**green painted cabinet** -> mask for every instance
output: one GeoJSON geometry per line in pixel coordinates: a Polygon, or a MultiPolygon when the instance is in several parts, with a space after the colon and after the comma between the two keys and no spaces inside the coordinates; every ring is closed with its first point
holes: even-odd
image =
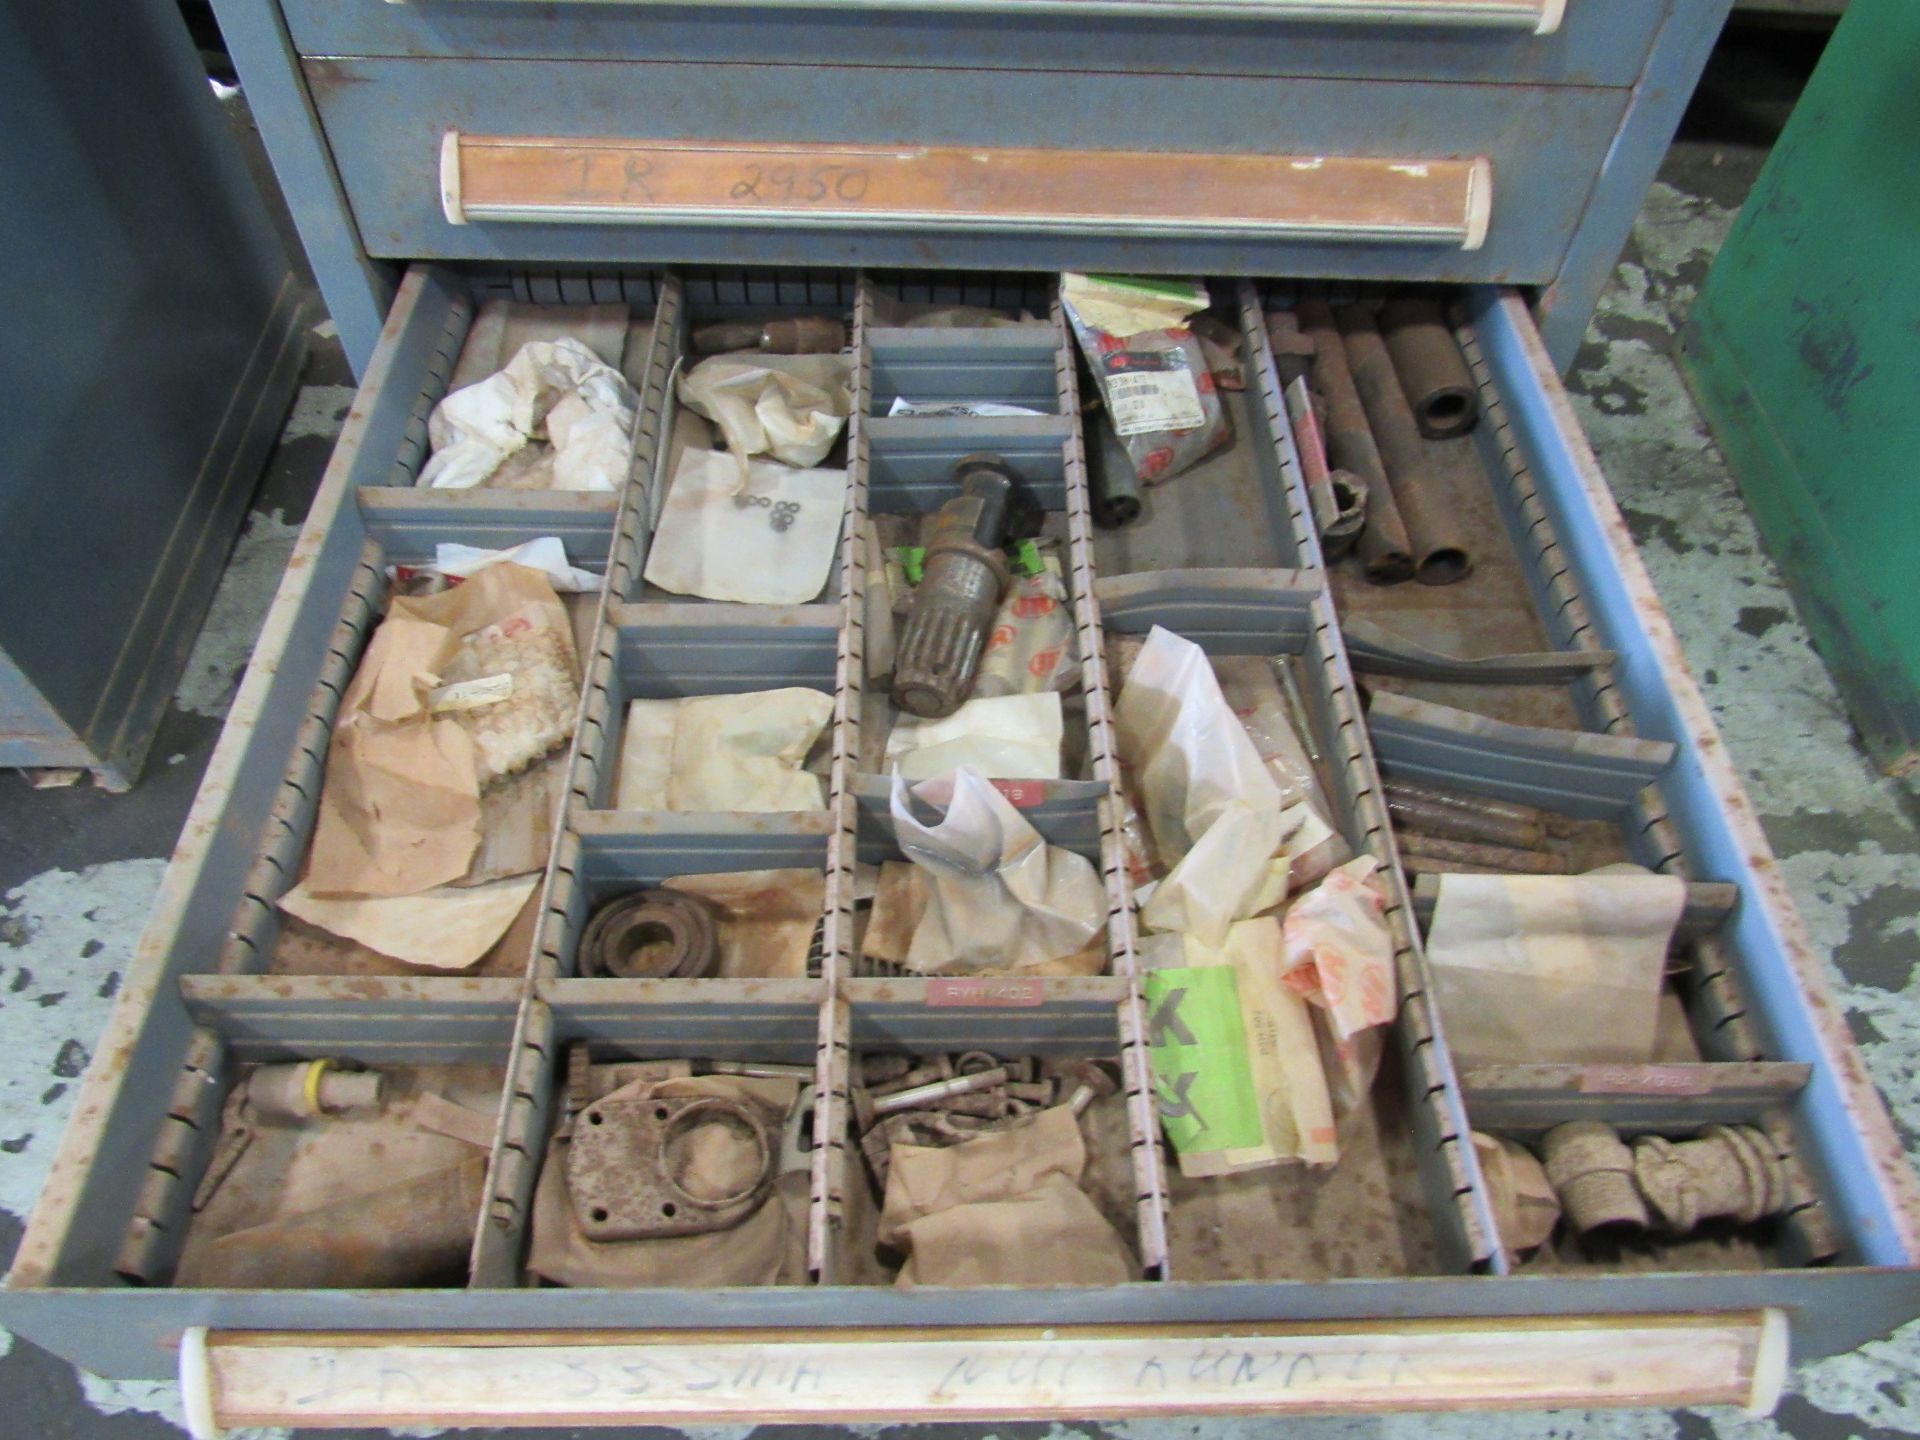
{"type": "Polygon", "coordinates": [[[1687,371],[1755,518],[1848,702],[1868,749],[1894,774],[1920,771],[1920,363],[1920,88],[1912,68],[1920,49],[1920,5],[1908,0],[1857,0],[1849,8],[1708,278],[1684,341],[1687,371]]]}

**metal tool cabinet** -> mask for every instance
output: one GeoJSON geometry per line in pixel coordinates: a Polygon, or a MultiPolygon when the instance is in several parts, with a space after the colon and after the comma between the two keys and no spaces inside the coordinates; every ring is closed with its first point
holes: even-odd
{"type": "MultiPolygon", "coordinates": [[[[673,145],[585,132],[654,115],[604,68],[664,64],[655,103],[718,126],[712,56],[784,37],[793,73],[751,90],[788,133],[736,132],[721,158],[743,168],[783,139],[825,166],[803,99],[852,86],[947,140],[911,94],[962,95],[957,70],[906,81],[837,68],[849,48],[881,59],[933,43],[1009,66],[973,93],[1001,109],[1061,85],[1057,142],[1091,101],[1039,67],[1069,42],[1048,4],[1020,23],[958,10],[882,26],[833,6],[772,14],[756,39],[733,9],[684,7],[664,29],[648,6],[358,2],[224,7],[230,37],[367,58],[305,64],[362,241],[385,225],[413,248],[344,431],[0,1304],[7,1325],[103,1373],[184,1376],[197,1424],[632,1423],[644,1420],[1058,1416],[1620,1403],[1771,1403],[1787,1356],[1849,1349],[1920,1311],[1920,1196],[1608,489],[1574,421],[1528,298],[1509,284],[1540,244],[1567,255],[1597,241],[1566,208],[1536,237],[1499,154],[1361,163],[1338,195],[1304,162],[1295,214],[1181,215],[1143,239],[1116,217],[983,210],[931,240],[888,213],[729,214],[673,145]],[[1541,775],[1524,733],[1492,732],[1463,750],[1389,702],[1364,718],[1333,584],[1313,533],[1262,311],[1329,270],[1349,278],[1445,277],[1486,413],[1476,439],[1494,550],[1548,646],[1618,654],[1568,693],[1586,742],[1555,771],[1643,864],[1736,888],[1732,917],[1689,942],[1681,985],[1696,1061],[1648,1067],[1455,1069],[1378,786],[1383,766],[1526,799],[1541,775]],[[1106,638],[1162,623],[1220,655],[1284,656],[1300,688],[1347,838],[1391,872],[1401,1006],[1365,1146],[1340,1189],[1302,1199],[1333,1259],[1267,1264],[1289,1236],[1242,1233],[1196,1247],[1193,1199],[1161,1151],[1147,1086],[1134,899],[1118,843],[1106,638]],[[865,515],[930,509],[951,460],[983,447],[1007,454],[1032,483],[1064,543],[1086,702],[1083,771],[1020,796],[1040,830],[1098,863],[1111,901],[1104,976],[981,984],[872,974],[854,948],[853,867],[897,854],[879,777],[862,769],[865,568],[854,554],[865,515]],[[526,944],[471,977],[316,972],[289,949],[274,903],[302,868],[334,709],[384,601],[384,568],[452,539],[499,544],[552,532],[601,573],[563,819],[526,944]],[[386,1064],[467,1061],[499,1070],[500,1105],[466,1290],[190,1291],[167,1283],[229,1082],[245,1063],[315,1054],[386,1064]],[[850,1061],[868,1045],[1119,1055],[1127,1080],[1116,1123],[1134,1184],[1136,1280],[1104,1289],[894,1290],[861,1270],[872,1210],[847,1133],[850,1061]],[[534,1287],[523,1269],[529,1209],[570,1044],[604,1055],[707,1055],[816,1065],[806,1285],[672,1292],[534,1287]],[[642,579],[656,494],[677,442],[671,374],[698,322],[825,309],[854,323],[849,509],[835,574],[809,605],[721,605],[654,592],[642,579]],[[1468,1132],[1580,1115],[1675,1129],[1729,1118],[1764,1122],[1793,1159],[1794,1206],[1750,1263],[1712,1269],[1677,1248],[1655,1269],[1519,1267],[1500,1245],[1468,1132]],[[1094,533],[1088,477],[1100,463],[1050,272],[1077,256],[1240,272],[1213,285],[1236,319],[1246,379],[1229,470],[1197,471],[1153,492],[1162,518],[1140,532],[1094,533]],[[445,394],[480,305],[500,297],[545,306],[622,300],[635,312],[642,402],[634,481],[619,498],[416,490],[430,408],[445,394]],[[790,816],[653,815],[612,806],[626,700],[807,684],[836,696],[829,808],[790,816]],[[620,981],[577,976],[573,949],[594,902],[665,875],[818,866],[828,882],[815,975],[787,981],[620,981]],[[888,418],[888,401],[910,390],[1021,400],[1047,413],[1015,421],[888,418]],[[999,305],[1037,317],[1000,332],[883,325],[898,301],[999,305]],[[1627,762],[1636,738],[1675,747],[1655,785],[1627,762]],[[538,104],[555,133],[506,129],[517,104],[538,104]],[[706,58],[625,60],[663,37],[706,58]],[[659,189],[633,188],[637,155],[659,189]]],[[[1320,96],[1355,136],[1359,103],[1450,73],[1621,94],[1596,112],[1609,127],[1652,101],[1637,90],[1679,31],[1703,38],[1723,6],[1460,0],[1275,2],[1255,26],[1230,6],[1112,4],[1112,54],[1146,68],[1155,35],[1187,66],[1257,35],[1239,67],[1296,70],[1272,94],[1320,96]]],[[[1150,87],[1214,181],[1247,94],[1162,75],[1150,87]]],[[[992,159],[1032,178],[1058,150],[992,159]]],[[[1086,165],[1122,180],[1136,162],[1103,150],[1086,165]]]]}
{"type": "Polygon", "coordinates": [[[350,359],[363,371],[405,263],[423,257],[602,263],[634,258],[622,232],[599,225],[451,223],[440,206],[440,140],[449,129],[477,135],[1001,145],[1409,158],[1486,156],[1497,188],[1491,229],[1480,249],[1384,247],[1199,233],[1159,239],[966,232],[867,235],[857,248],[799,229],[766,244],[725,225],[688,226],[649,241],[648,259],[1042,269],[1070,266],[1177,273],[1415,278],[1525,286],[1554,360],[1569,363],[1725,15],[1728,0],[953,0],[897,5],[875,0],[682,0],[216,0],[215,8],[350,359]]]}

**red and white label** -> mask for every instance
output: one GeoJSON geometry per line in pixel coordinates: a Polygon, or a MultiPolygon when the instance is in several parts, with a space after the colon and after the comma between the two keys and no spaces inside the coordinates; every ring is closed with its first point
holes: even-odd
{"type": "Polygon", "coordinates": [[[934,977],[927,980],[926,1003],[929,1007],[1027,1008],[1040,1006],[1046,998],[1045,979],[1004,977],[934,977]]]}

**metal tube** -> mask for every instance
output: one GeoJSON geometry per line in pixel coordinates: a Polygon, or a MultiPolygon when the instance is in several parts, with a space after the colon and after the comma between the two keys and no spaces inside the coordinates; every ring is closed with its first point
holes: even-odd
{"type": "Polygon", "coordinates": [[[1355,544],[1368,578],[1376,583],[1393,584],[1414,577],[1414,563],[1406,524],[1388,483],[1386,466],[1367,420],[1332,311],[1323,300],[1301,299],[1296,308],[1299,324],[1315,345],[1315,384],[1326,408],[1326,443],[1329,465],[1358,475],[1368,489],[1368,519],[1355,544]]]}
{"type": "Polygon", "coordinates": [[[1443,862],[1477,866],[1503,873],[1543,875],[1568,874],[1568,863],[1560,857],[1546,852],[1444,838],[1402,831],[1395,837],[1402,854],[1443,862]]]}
{"type": "Polygon", "coordinates": [[[1423,297],[1403,296],[1388,301],[1380,311],[1379,326],[1420,433],[1430,439],[1454,438],[1472,431],[1480,414],[1478,393],[1439,303],[1423,297]]]}
{"type": "Polygon", "coordinates": [[[1403,780],[1389,779],[1384,784],[1390,800],[1395,797],[1427,803],[1486,817],[1498,817],[1520,823],[1544,827],[1544,813],[1533,807],[1483,796],[1470,792],[1425,785],[1403,780]]]}
{"type": "Polygon", "coordinates": [[[1544,828],[1536,822],[1517,821],[1508,817],[1485,814],[1406,795],[1389,788],[1386,794],[1386,805],[1395,827],[1428,835],[1507,846],[1519,849],[1535,849],[1544,842],[1544,828]]]}
{"type": "Polygon", "coordinates": [[[1434,488],[1422,440],[1372,313],[1362,305],[1344,306],[1336,316],[1351,374],[1409,539],[1416,581],[1430,585],[1453,584],[1471,572],[1472,559],[1458,530],[1454,508],[1434,488]]]}
{"type": "Polygon", "coordinates": [[[875,1098],[872,1111],[878,1116],[921,1108],[928,1102],[982,1091],[1004,1086],[1009,1076],[1003,1067],[913,1087],[875,1098]]]}

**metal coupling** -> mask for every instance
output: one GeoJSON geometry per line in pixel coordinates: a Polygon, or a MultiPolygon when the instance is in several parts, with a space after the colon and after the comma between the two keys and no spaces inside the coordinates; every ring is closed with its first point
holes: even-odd
{"type": "Polygon", "coordinates": [[[986,642],[1011,575],[1003,552],[1017,476],[1000,457],[979,453],[959,461],[953,471],[962,493],[941,506],[924,527],[924,568],[896,649],[892,696],[899,708],[922,718],[943,718],[954,713],[971,693],[986,642]]]}
{"type": "Polygon", "coordinates": [[[1646,1227],[1649,1215],[1636,1183],[1634,1155],[1610,1126],[1594,1120],[1562,1124],[1546,1134],[1543,1144],[1545,1170],[1573,1227],[1584,1233],[1616,1226],[1646,1227]]]}

